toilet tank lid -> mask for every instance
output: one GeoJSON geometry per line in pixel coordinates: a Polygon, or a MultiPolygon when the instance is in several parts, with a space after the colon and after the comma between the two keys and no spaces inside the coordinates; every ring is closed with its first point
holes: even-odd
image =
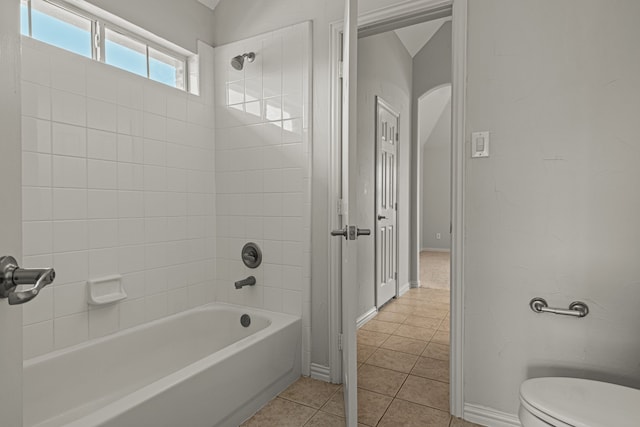
{"type": "Polygon", "coordinates": [[[520,399],[524,402],[543,413],[566,424],[576,427],[640,427],[640,390],[608,383],[582,379],[556,377],[528,379],[520,387],[520,399]]]}

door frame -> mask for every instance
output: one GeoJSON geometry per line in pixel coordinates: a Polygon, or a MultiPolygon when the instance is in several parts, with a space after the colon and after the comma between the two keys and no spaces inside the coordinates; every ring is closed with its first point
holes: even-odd
{"type": "MultiPolygon", "coordinates": [[[[378,107],[381,105],[396,117],[398,125],[397,132],[400,133],[400,115],[391,104],[385,101],[380,95],[375,95],[375,118],[374,122],[376,127],[375,132],[375,158],[374,175],[376,182],[374,194],[375,200],[374,218],[375,230],[374,236],[375,254],[376,258],[374,264],[375,271],[374,275],[375,279],[374,287],[375,305],[376,313],[380,307],[378,297],[379,282],[378,273],[378,252],[379,248],[378,243],[378,222],[377,218],[378,212],[378,193],[380,190],[378,186],[379,161],[378,163],[379,148],[378,144],[379,130],[379,120],[378,107]]],[[[397,271],[399,264],[399,224],[400,222],[398,213],[399,187],[397,176],[398,172],[397,166],[400,158],[400,152],[399,137],[396,140],[396,147],[395,186],[396,201],[395,230],[395,239],[396,257],[395,266],[396,270],[395,285],[395,291],[394,295],[396,298],[400,296],[400,288],[397,271]]]]}
{"type": "MultiPolygon", "coordinates": [[[[0,182],[2,182],[2,197],[5,202],[0,220],[0,256],[11,255],[22,263],[22,189],[21,102],[21,47],[20,24],[20,1],[3,1],[0,5],[0,38],[2,46],[0,50],[0,74],[3,78],[0,82],[0,127],[3,131],[0,150],[2,154],[3,166],[0,172],[0,182]]],[[[23,321],[23,305],[9,305],[7,299],[0,299],[0,373],[0,415],[3,425],[23,426],[23,321]]]]}
{"type": "MultiPolygon", "coordinates": [[[[448,7],[452,8],[452,110],[451,203],[452,238],[451,245],[451,338],[450,383],[450,413],[461,418],[464,413],[464,270],[463,266],[464,252],[464,207],[465,127],[467,56],[467,20],[468,0],[409,0],[401,4],[361,14],[357,17],[359,29],[381,28],[403,19],[408,21],[412,17],[418,18],[438,11],[448,7]]],[[[341,38],[344,22],[331,24],[330,37],[330,139],[328,202],[329,230],[340,226],[340,214],[342,207],[338,198],[340,182],[341,159],[340,154],[340,118],[341,38]]],[[[329,356],[331,381],[339,383],[342,376],[340,330],[341,322],[340,273],[341,269],[340,242],[332,238],[329,242],[329,356]]],[[[410,280],[417,283],[419,249],[417,232],[417,191],[415,183],[411,190],[411,228],[410,257],[410,280]]],[[[411,182],[417,179],[417,157],[415,154],[411,170],[411,182]]],[[[417,140],[412,137],[412,153],[417,147],[417,140]]]]}

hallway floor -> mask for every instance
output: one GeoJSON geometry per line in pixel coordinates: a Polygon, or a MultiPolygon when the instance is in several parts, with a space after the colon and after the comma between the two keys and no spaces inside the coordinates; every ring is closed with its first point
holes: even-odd
{"type": "Polygon", "coordinates": [[[421,286],[425,288],[443,289],[450,290],[450,252],[420,251],[420,280],[421,286]]]}
{"type": "MultiPolygon", "coordinates": [[[[389,303],[370,321],[358,331],[358,404],[359,426],[380,427],[475,427],[477,425],[449,416],[449,291],[441,289],[413,288],[400,298],[389,303]]],[[[342,387],[303,377],[274,399],[243,425],[265,427],[277,426],[288,427],[316,426],[321,427],[345,426],[342,387]]]]}

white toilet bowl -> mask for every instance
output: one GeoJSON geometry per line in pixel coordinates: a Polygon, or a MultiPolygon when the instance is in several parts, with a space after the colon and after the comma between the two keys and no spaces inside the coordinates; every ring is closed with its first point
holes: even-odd
{"type": "Polygon", "coordinates": [[[570,378],[557,378],[551,377],[526,380],[521,386],[519,417],[523,427],[640,427],[640,390],[607,383],[589,380],[570,378]]]}

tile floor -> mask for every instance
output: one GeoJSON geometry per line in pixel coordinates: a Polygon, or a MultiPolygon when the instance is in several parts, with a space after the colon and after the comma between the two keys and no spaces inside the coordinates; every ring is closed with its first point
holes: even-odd
{"type": "MultiPolygon", "coordinates": [[[[382,427],[398,426],[417,427],[471,427],[477,425],[449,416],[449,290],[420,288],[411,290],[402,297],[387,304],[376,316],[358,331],[358,402],[359,426],[382,427]]],[[[283,427],[320,426],[324,427],[345,426],[342,387],[303,377],[274,399],[242,426],[283,427]]]]}
{"type": "Polygon", "coordinates": [[[445,289],[450,289],[450,253],[446,252],[421,251],[420,256],[420,275],[421,285],[426,288],[445,289]]]}
{"type": "MultiPolygon", "coordinates": [[[[400,298],[385,305],[378,314],[358,331],[358,411],[360,427],[473,427],[477,425],[449,416],[449,257],[449,253],[422,252],[421,264],[427,263],[429,268],[421,270],[421,282],[433,287],[412,289],[400,298]]],[[[263,408],[242,426],[276,427],[299,427],[303,426],[338,427],[345,425],[342,386],[302,377],[263,408]]]]}

